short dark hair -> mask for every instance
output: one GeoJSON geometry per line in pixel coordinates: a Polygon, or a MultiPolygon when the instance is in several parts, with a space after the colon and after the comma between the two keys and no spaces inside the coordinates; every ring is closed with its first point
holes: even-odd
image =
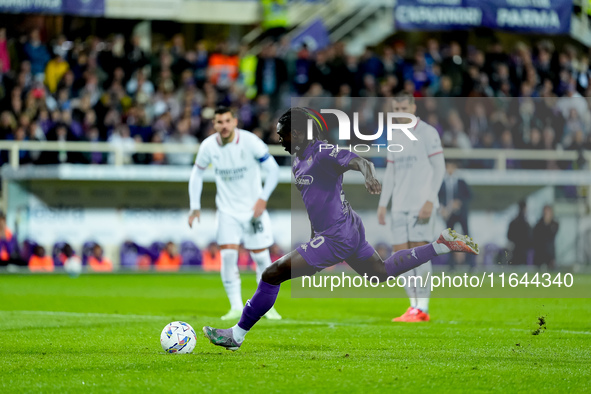
{"type": "Polygon", "coordinates": [[[219,106],[215,109],[214,113],[214,117],[216,115],[226,114],[224,113],[230,113],[234,118],[234,114],[231,108],[224,106],[219,106]]]}
{"type": "MultiPolygon", "coordinates": [[[[289,109],[280,117],[278,122],[288,127],[288,133],[293,129],[303,132],[307,132],[307,124],[309,119],[313,119],[308,110],[301,107],[293,107],[289,109]]],[[[313,121],[313,135],[314,139],[320,139],[322,132],[319,126],[316,121],[313,121]]]]}
{"type": "Polygon", "coordinates": [[[400,92],[394,97],[394,101],[399,102],[405,101],[408,100],[409,102],[409,104],[413,105],[415,102],[414,96],[408,93],[403,91],[404,92],[400,92]]]}

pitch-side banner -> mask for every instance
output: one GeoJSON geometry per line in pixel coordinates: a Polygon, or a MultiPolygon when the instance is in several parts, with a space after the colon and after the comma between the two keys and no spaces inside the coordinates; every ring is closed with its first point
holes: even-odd
{"type": "Polygon", "coordinates": [[[570,21],[572,10],[572,0],[428,0],[399,0],[395,9],[396,28],[400,30],[443,30],[466,29],[479,27],[522,32],[552,34],[567,34],[570,30],[570,21]]]}
{"type": "Polygon", "coordinates": [[[0,13],[32,13],[55,14],[66,14],[88,16],[103,16],[105,12],[105,0],[0,0],[0,13]]]}

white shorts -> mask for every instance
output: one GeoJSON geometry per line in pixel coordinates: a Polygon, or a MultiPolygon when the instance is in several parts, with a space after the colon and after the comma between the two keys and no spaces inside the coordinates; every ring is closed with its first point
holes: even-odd
{"type": "Polygon", "coordinates": [[[217,231],[217,241],[218,245],[234,244],[239,245],[242,241],[246,249],[252,250],[268,248],[273,244],[273,237],[270,218],[266,209],[263,214],[256,220],[241,221],[230,215],[217,210],[217,220],[218,224],[217,231]]]}
{"type": "Polygon", "coordinates": [[[408,242],[432,242],[434,239],[434,227],[435,217],[433,212],[428,222],[424,224],[417,224],[418,215],[418,211],[416,212],[394,212],[392,215],[392,244],[397,245],[404,244],[408,242]]]}

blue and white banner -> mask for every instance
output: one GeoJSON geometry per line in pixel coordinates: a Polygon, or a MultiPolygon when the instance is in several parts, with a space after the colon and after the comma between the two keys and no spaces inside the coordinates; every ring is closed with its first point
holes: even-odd
{"type": "Polygon", "coordinates": [[[395,10],[395,21],[397,30],[451,30],[464,29],[478,27],[482,25],[482,12],[481,7],[465,7],[463,0],[398,0],[395,10]]]}
{"type": "Polygon", "coordinates": [[[396,28],[400,30],[419,30],[423,31],[436,30],[448,30],[467,29],[479,27],[528,33],[559,34],[568,34],[570,30],[570,22],[572,10],[572,0],[398,0],[395,10],[396,28]]]}
{"type": "Polygon", "coordinates": [[[34,13],[57,14],[66,14],[86,16],[103,16],[105,12],[105,0],[0,0],[0,13],[34,13]]]}
{"type": "Polygon", "coordinates": [[[103,16],[105,12],[105,0],[63,0],[62,11],[65,14],[69,14],[85,16],[103,16]]]}
{"type": "Polygon", "coordinates": [[[323,49],[330,44],[329,34],[321,19],[317,19],[296,33],[295,37],[291,40],[291,48],[299,48],[302,44],[306,44],[308,48],[312,51],[323,49]]]}
{"type": "Polygon", "coordinates": [[[62,0],[0,0],[0,12],[5,13],[46,13],[57,14],[61,13],[62,7],[62,0]]]}
{"type": "Polygon", "coordinates": [[[479,6],[483,11],[483,26],[503,30],[507,30],[519,32],[534,32],[548,34],[568,34],[570,31],[570,24],[572,12],[572,0],[464,0],[468,7],[474,7],[479,6]]]}

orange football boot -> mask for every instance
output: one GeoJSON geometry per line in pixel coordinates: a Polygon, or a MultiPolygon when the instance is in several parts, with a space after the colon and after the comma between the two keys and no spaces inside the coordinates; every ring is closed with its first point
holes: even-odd
{"type": "Polygon", "coordinates": [[[430,320],[429,314],[424,312],[417,308],[410,308],[411,310],[409,313],[399,317],[400,318],[393,319],[393,321],[400,322],[426,322],[430,320]]]}
{"type": "Polygon", "coordinates": [[[392,322],[402,322],[407,320],[405,320],[414,310],[414,308],[410,307],[409,307],[404,314],[398,317],[392,319],[392,322]]]}

